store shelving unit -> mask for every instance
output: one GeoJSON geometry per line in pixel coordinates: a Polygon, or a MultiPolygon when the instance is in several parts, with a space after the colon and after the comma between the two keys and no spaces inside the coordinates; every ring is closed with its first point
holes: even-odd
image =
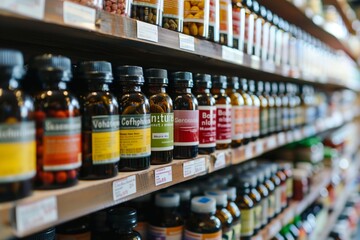
{"type": "Polygon", "coordinates": [[[347,3],[346,1],[334,0],[325,0],[324,3],[324,4],[329,5],[333,5],[336,9],[341,17],[349,33],[354,34],[356,33],[352,26],[352,22],[349,18],[345,10],[347,3]]]}

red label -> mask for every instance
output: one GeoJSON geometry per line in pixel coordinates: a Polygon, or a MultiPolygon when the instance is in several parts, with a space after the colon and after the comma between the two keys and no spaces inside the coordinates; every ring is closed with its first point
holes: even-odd
{"type": "Polygon", "coordinates": [[[244,128],[244,119],[245,115],[244,110],[244,106],[232,106],[232,117],[231,115],[232,123],[232,139],[235,140],[240,140],[243,138],[245,129],[244,128]]]}
{"type": "Polygon", "coordinates": [[[226,105],[220,104],[222,105],[216,105],[216,116],[217,119],[216,124],[217,125],[216,132],[216,137],[217,141],[215,142],[222,144],[231,143],[231,105],[226,105]]]}
{"type": "Polygon", "coordinates": [[[197,110],[174,110],[174,146],[191,146],[198,145],[199,143],[199,111],[197,110]]]}
{"type": "Polygon", "coordinates": [[[236,8],[234,7],[232,11],[233,27],[233,33],[234,37],[238,37],[240,34],[240,8],[236,8]]]}
{"type": "Polygon", "coordinates": [[[216,145],[216,107],[214,106],[199,106],[199,147],[204,147],[202,148],[211,147],[215,147],[216,145]]]}
{"type": "Polygon", "coordinates": [[[260,129],[260,107],[258,106],[253,106],[252,115],[252,134],[253,136],[257,136],[261,133],[259,133],[260,129]]]}
{"type": "Polygon", "coordinates": [[[252,113],[253,109],[252,106],[244,106],[244,137],[247,138],[251,138],[252,134],[253,115],[252,113]]]}

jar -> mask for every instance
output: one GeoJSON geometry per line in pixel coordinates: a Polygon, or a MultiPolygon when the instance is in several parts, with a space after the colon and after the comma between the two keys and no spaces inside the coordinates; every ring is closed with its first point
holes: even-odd
{"type": "Polygon", "coordinates": [[[219,33],[220,25],[220,0],[209,0],[209,6],[210,4],[209,11],[209,27],[208,40],[214,42],[219,42],[220,38],[220,31],[219,33]]]}
{"type": "Polygon", "coordinates": [[[149,239],[166,239],[170,237],[174,239],[182,239],[182,236],[184,224],[183,218],[179,212],[180,198],[179,194],[175,193],[158,193],[155,197],[155,208],[152,215],[153,217],[149,219],[149,239]]]}
{"type": "Polygon", "coordinates": [[[37,145],[37,169],[36,186],[41,189],[50,189],[68,187],[76,184],[77,180],[78,170],[81,165],[82,154],[81,145],[81,125],[80,108],[79,103],[75,96],[67,90],[67,84],[70,80],[72,76],[70,59],[62,56],[56,56],[49,54],[38,56],[29,64],[29,70],[35,72],[37,76],[42,82],[42,89],[35,97],[35,109],[37,145]]]}
{"type": "Polygon", "coordinates": [[[179,32],[183,32],[183,26],[184,6],[184,1],[182,0],[174,0],[176,1],[170,0],[164,0],[163,3],[163,11],[162,26],[163,28],[179,32]]]}
{"type": "Polygon", "coordinates": [[[231,214],[233,218],[233,239],[240,239],[241,235],[241,213],[239,208],[235,203],[237,195],[236,188],[234,187],[224,187],[219,190],[227,195],[227,200],[228,202],[226,208],[231,214]]]}
{"type": "Polygon", "coordinates": [[[221,221],[215,216],[216,208],[216,203],[215,199],[211,197],[200,196],[192,199],[191,202],[191,215],[186,224],[184,234],[184,240],[197,239],[215,239],[219,240],[222,236],[222,228],[221,221]]]}
{"type": "Polygon", "coordinates": [[[190,189],[181,187],[173,187],[168,190],[169,193],[175,193],[179,194],[180,198],[180,202],[179,211],[181,214],[185,222],[187,220],[190,214],[190,209],[191,201],[190,196],[191,198],[191,193],[190,189]]]}
{"type": "Polygon", "coordinates": [[[262,165],[260,166],[265,175],[265,180],[264,184],[268,191],[269,191],[268,204],[268,222],[269,222],[275,217],[276,207],[275,187],[275,185],[271,180],[271,170],[270,166],[266,165],[262,165]]]}
{"type": "Polygon", "coordinates": [[[176,72],[172,74],[174,95],[173,94],[174,110],[174,159],[180,159],[193,158],[198,155],[199,135],[199,117],[198,102],[194,95],[192,94],[191,89],[193,85],[192,73],[188,72],[176,72]]]}
{"type": "Polygon", "coordinates": [[[95,8],[101,10],[103,9],[103,0],[70,0],[70,1],[84,5],[90,7],[95,8]]]}
{"type": "Polygon", "coordinates": [[[142,21],[152,24],[156,25],[161,26],[162,22],[163,6],[162,7],[163,2],[159,0],[148,1],[140,0],[132,0],[131,3],[131,18],[142,21]]]}
{"type": "Polygon", "coordinates": [[[301,201],[306,195],[309,191],[309,184],[306,171],[302,169],[295,169],[293,170],[294,182],[294,194],[293,199],[297,201],[301,201]]]}
{"type": "Polygon", "coordinates": [[[111,230],[109,222],[108,210],[101,210],[90,215],[90,222],[91,236],[91,240],[95,240],[110,239],[111,235],[111,230]]]}
{"type": "Polygon", "coordinates": [[[124,16],[129,16],[130,14],[130,1],[128,0],[102,0],[104,1],[104,4],[103,8],[105,11],[110,13],[113,14],[124,16]]]}
{"type": "Polygon", "coordinates": [[[282,107],[282,98],[279,94],[278,88],[278,84],[276,83],[272,83],[271,86],[271,94],[273,97],[275,101],[275,112],[276,110],[275,117],[275,132],[278,133],[282,131],[283,124],[282,121],[283,108],[282,107]]]}
{"type": "Polygon", "coordinates": [[[163,164],[170,163],[173,159],[173,151],[174,139],[173,135],[174,129],[174,122],[173,103],[171,98],[166,92],[166,88],[168,84],[167,71],[163,69],[147,69],[145,73],[148,95],[150,101],[151,123],[151,164],[163,164]]]}
{"type": "Polygon", "coordinates": [[[204,38],[208,38],[209,22],[209,16],[210,0],[184,0],[184,20],[183,33],[197,37],[204,38]]]}
{"type": "Polygon", "coordinates": [[[135,225],[136,227],[137,221],[137,213],[135,209],[124,207],[119,207],[121,208],[117,208],[109,210],[108,215],[109,224],[111,228],[111,232],[108,239],[111,240],[125,239],[134,240],[141,240],[142,238],[139,233],[134,230],[135,225]]]}
{"type": "Polygon", "coordinates": [[[53,240],[57,239],[56,236],[55,232],[55,228],[52,228],[48,229],[38,233],[32,235],[21,239],[25,240],[53,240]]]}
{"type": "Polygon", "coordinates": [[[261,199],[261,228],[264,228],[268,223],[269,203],[269,191],[265,185],[265,174],[262,168],[259,169],[255,170],[254,174],[257,178],[257,184],[256,189],[259,193],[261,197],[262,201],[261,199]]]}
{"type": "Polygon", "coordinates": [[[232,3],[232,20],[233,28],[232,26],[233,32],[233,48],[237,49],[242,52],[244,52],[245,32],[245,13],[246,9],[241,0],[233,0],[232,3]]]}
{"type": "Polygon", "coordinates": [[[241,79],[240,87],[238,92],[240,93],[244,100],[244,134],[243,143],[245,144],[249,143],[252,137],[252,125],[253,121],[252,117],[253,105],[253,101],[249,93],[248,92],[248,87],[247,80],[245,79],[241,79]]]}
{"type": "Polygon", "coordinates": [[[254,15],[252,11],[252,4],[253,4],[252,0],[243,0],[244,4],[245,8],[246,6],[245,15],[245,45],[244,47],[245,51],[248,55],[252,55],[253,51],[254,35],[254,15]]]}
{"type": "Polygon", "coordinates": [[[144,83],[143,72],[142,68],[137,66],[121,66],[116,69],[116,76],[114,84],[119,104],[120,114],[120,154],[121,159],[119,163],[119,171],[134,171],[146,169],[150,167],[151,141],[151,130],[150,109],[150,105],[148,100],[144,93],[141,92],[141,87],[144,83]]]}
{"type": "Polygon", "coordinates": [[[260,137],[265,137],[268,135],[269,131],[269,108],[267,99],[264,95],[264,84],[262,81],[258,81],[256,85],[256,94],[258,98],[260,101],[260,137]]]}
{"type": "Polygon", "coordinates": [[[211,86],[212,88],[211,76],[207,74],[195,74],[195,88],[194,92],[196,96],[199,106],[198,105],[199,113],[199,154],[210,154],[215,152],[216,142],[216,112],[215,99],[210,92],[211,86]]]}
{"type": "Polygon", "coordinates": [[[230,147],[232,141],[231,136],[231,110],[232,112],[231,104],[231,100],[227,94],[226,94],[225,90],[227,86],[227,80],[226,76],[220,75],[214,75],[212,79],[213,85],[211,91],[216,101],[216,149],[226,149],[230,147]]]}
{"type": "Polygon", "coordinates": [[[252,107],[252,139],[253,141],[257,139],[260,135],[260,101],[259,97],[255,95],[255,82],[254,80],[250,80],[248,81],[249,87],[249,95],[251,96],[253,104],[252,107]]]}
{"type": "Polygon", "coordinates": [[[80,81],[86,82],[87,86],[87,91],[83,96],[82,101],[82,165],[80,169],[80,178],[85,179],[102,179],[116,176],[118,172],[118,163],[120,159],[120,145],[119,122],[119,106],[116,98],[113,94],[109,92],[109,85],[113,80],[111,64],[109,62],[97,61],[81,62],[78,68],[80,81]]]}
{"type": "Polygon", "coordinates": [[[68,239],[75,240],[91,240],[91,233],[89,223],[89,218],[87,217],[83,217],[65,223],[60,225],[56,227],[56,239],[59,240],[70,240],[68,239]]]}
{"type": "Polygon", "coordinates": [[[233,45],[233,31],[232,26],[233,28],[232,21],[232,7],[231,0],[220,0],[220,38],[219,43],[223,45],[228,45],[226,46],[232,47],[233,45]]]}
{"type": "Polygon", "coordinates": [[[6,49],[0,49],[0,149],[2,161],[0,165],[0,202],[17,200],[18,199],[31,195],[33,186],[32,182],[36,172],[36,153],[35,134],[34,109],[33,100],[18,89],[18,81],[23,77],[23,57],[20,51],[6,49]]]}
{"type": "Polygon", "coordinates": [[[267,121],[268,127],[268,135],[275,133],[276,127],[276,110],[275,99],[271,94],[271,83],[269,82],[265,82],[264,87],[264,92],[263,94],[266,99],[267,99],[268,119],[268,123],[267,121]]]}

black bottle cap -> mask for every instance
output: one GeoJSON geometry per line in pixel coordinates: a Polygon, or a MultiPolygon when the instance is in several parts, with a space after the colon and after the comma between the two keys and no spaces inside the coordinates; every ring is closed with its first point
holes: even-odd
{"type": "Polygon", "coordinates": [[[136,83],[140,85],[142,85],[144,82],[143,71],[142,67],[136,66],[132,66],[126,65],[124,66],[118,66],[116,69],[115,80],[122,82],[128,83],[129,82],[136,83]]]}
{"type": "Polygon", "coordinates": [[[198,87],[203,87],[209,89],[212,87],[211,76],[212,75],[207,74],[203,74],[197,73],[194,77],[195,86],[198,87]]]}
{"type": "Polygon", "coordinates": [[[106,210],[103,210],[96,212],[91,215],[90,226],[91,230],[95,232],[105,232],[110,231],[110,227],[108,224],[108,211],[106,210]]]}
{"type": "Polygon", "coordinates": [[[181,86],[191,88],[193,87],[193,82],[192,73],[190,72],[184,72],[178,71],[180,72],[176,72],[172,73],[173,84],[176,86],[181,86]]]}
{"type": "Polygon", "coordinates": [[[255,91],[255,81],[253,80],[249,80],[248,82],[249,88],[249,92],[254,93],[255,91]]]}
{"type": "Polygon", "coordinates": [[[258,81],[256,85],[256,91],[259,93],[263,93],[264,91],[264,83],[262,81],[258,81]]]}
{"type": "Polygon", "coordinates": [[[81,78],[89,80],[97,80],[109,83],[111,83],[113,79],[112,69],[111,64],[110,62],[102,61],[84,61],[86,62],[81,62],[78,67],[78,73],[81,78]]]}
{"type": "Polygon", "coordinates": [[[213,87],[213,88],[217,88],[226,89],[227,87],[227,77],[223,75],[215,75],[212,77],[213,87]]]}
{"type": "Polygon", "coordinates": [[[248,83],[247,79],[243,78],[239,81],[241,81],[241,88],[243,91],[247,91],[248,89],[248,83]]]}
{"type": "Polygon", "coordinates": [[[239,78],[236,76],[231,76],[233,77],[228,77],[227,80],[227,86],[230,88],[232,88],[236,90],[239,89],[239,78]]]}
{"type": "Polygon", "coordinates": [[[135,209],[127,207],[120,207],[113,209],[109,210],[108,215],[108,219],[110,224],[112,228],[116,229],[125,226],[135,227],[137,223],[137,213],[135,209]]]}
{"type": "Polygon", "coordinates": [[[26,240],[55,240],[56,236],[55,232],[55,228],[51,228],[46,230],[30,236],[23,239],[26,240]]]}
{"type": "Polygon", "coordinates": [[[145,77],[147,82],[151,84],[168,84],[168,77],[167,70],[163,69],[150,68],[145,70],[145,77]]]}
{"type": "Polygon", "coordinates": [[[16,79],[20,79],[23,75],[24,71],[23,66],[24,62],[22,53],[20,51],[9,49],[0,49],[0,69],[2,69],[2,71],[6,71],[7,74],[11,75],[16,79]]]}
{"type": "Polygon", "coordinates": [[[62,81],[70,81],[72,76],[71,67],[71,60],[68,58],[63,56],[57,55],[47,54],[43,54],[45,55],[36,56],[30,64],[29,67],[30,71],[34,71],[45,81],[61,80],[62,81]]]}

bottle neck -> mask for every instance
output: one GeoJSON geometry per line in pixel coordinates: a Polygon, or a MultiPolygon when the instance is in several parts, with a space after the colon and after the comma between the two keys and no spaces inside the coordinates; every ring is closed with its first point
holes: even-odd
{"type": "Polygon", "coordinates": [[[109,85],[108,83],[100,82],[96,82],[90,81],[88,85],[88,90],[91,91],[109,91],[109,85]]]}
{"type": "Polygon", "coordinates": [[[187,87],[179,86],[175,86],[174,93],[179,93],[177,94],[182,93],[191,93],[191,88],[187,87]]]}
{"type": "Polygon", "coordinates": [[[210,93],[210,89],[202,87],[198,87],[194,90],[198,93],[203,93],[207,94],[210,93]]]}
{"type": "Polygon", "coordinates": [[[2,73],[0,76],[0,88],[5,89],[9,89],[14,90],[18,88],[19,86],[19,84],[17,80],[11,77],[7,76],[2,76],[2,73]]]}
{"type": "Polygon", "coordinates": [[[43,89],[46,90],[66,90],[67,88],[67,83],[62,81],[51,81],[47,82],[43,82],[43,89]]]}
{"type": "Polygon", "coordinates": [[[152,95],[160,93],[166,93],[166,89],[164,85],[149,85],[148,87],[148,91],[149,95],[152,95]]]}

